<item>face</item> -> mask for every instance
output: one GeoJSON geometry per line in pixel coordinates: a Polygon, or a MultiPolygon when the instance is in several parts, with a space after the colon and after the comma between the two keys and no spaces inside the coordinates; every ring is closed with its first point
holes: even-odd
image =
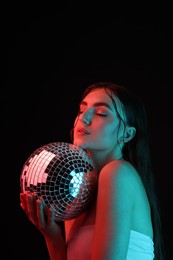
{"type": "MultiPolygon", "coordinates": [[[[105,150],[109,151],[116,152],[117,147],[119,147],[117,137],[118,132],[118,137],[122,136],[123,131],[124,127],[123,124],[119,118],[116,111],[111,99],[104,89],[96,89],[89,93],[83,100],[80,105],[78,117],[77,115],[74,125],[74,144],[85,149],[89,151],[105,151],[105,150]],[[120,123],[121,125],[120,130],[118,130],[120,123]]],[[[122,116],[122,111],[120,102],[115,96],[114,99],[117,105],[117,108],[122,116]]]]}

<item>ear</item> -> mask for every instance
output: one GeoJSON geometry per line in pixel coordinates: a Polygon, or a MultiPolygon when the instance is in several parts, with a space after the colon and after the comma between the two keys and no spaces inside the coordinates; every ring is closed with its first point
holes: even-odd
{"type": "Polygon", "coordinates": [[[124,138],[124,141],[125,143],[130,141],[135,135],[136,134],[136,130],[135,127],[130,126],[126,126],[124,138]]]}

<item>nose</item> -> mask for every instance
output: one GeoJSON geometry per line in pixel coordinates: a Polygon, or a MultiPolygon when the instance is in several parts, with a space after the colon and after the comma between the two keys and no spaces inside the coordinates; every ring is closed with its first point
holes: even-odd
{"type": "Polygon", "coordinates": [[[89,125],[91,121],[91,117],[90,112],[87,111],[83,113],[81,117],[81,121],[85,124],[89,125]]]}

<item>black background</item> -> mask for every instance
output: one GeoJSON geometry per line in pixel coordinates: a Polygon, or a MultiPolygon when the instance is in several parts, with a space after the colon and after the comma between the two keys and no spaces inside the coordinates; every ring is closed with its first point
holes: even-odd
{"type": "Polygon", "coordinates": [[[153,166],[161,209],[165,247],[167,258],[171,260],[173,256],[171,251],[173,226],[172,209],[172,98],[172,21],[169,7],[157,6],[135,6],[130,8],[126,5],[121,7],[105,6],[94,7],[85,5],[81,6],[75,3],[57,7],[49,6],[40,7],[23,5],[10,6],[4,9],[3,29],[5,33],[3,38],[7,52],[8,69],[4,75],[5,83],[1,88],[2,136],[3,151],[2,174],[5,178],[2,183],[3,191],[2,207],[1,222],[4,233],[3,240],[6,259],[28,260],[33,259],[49,259],[43,237],[29,221],[20,207],[19,196],[20,189],[19,182],[20,174],[23,164],[27,158],[35,149],[48,142],[57,141],[71,142],[69,133],[78,107],[78,102],[84,89],[88,84],[99,81],[111,81],[123,84],[137,93],[143,100],[147,108],[151,139],[151,150],[153,166]]]}

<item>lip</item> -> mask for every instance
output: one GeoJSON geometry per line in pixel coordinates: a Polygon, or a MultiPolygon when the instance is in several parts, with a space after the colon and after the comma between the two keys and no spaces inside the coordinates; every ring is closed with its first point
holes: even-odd
{"type": "Polygon", "coordinates": [[[78,130],[77,128],[77,133],[81,134],[85,134],[89,135],[90,133],[90,131],[85,129],[86,128],[79,128],[78,130]]]}

